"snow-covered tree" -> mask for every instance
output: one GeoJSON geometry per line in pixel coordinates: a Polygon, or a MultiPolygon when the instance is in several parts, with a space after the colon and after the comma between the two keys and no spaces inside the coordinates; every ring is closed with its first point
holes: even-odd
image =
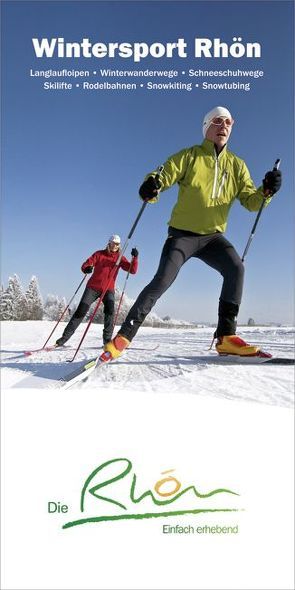
{"type": "MultiPolygon", "coordinates": [[[[44,314],[43,319],[54,321],[56,321],[60,319],[63,313],[67,306],[67,302],[64,296],[60,301],[58,295],[48,294],[44,306],[44,314]]],[[[62,319],[62,321],[68,321],[70,317],[69,309],[67,310],[62,319]]]]}
{"type": "Polygon", "coordinates": [[[57,321],[59,318],[59,308],[60,302],[58,296],[52,294],[48,294],[45,301],[44,308],[44,319],[53,321],[57,321]]]}
{"type": "Polygon", "coordinates": [[[26,292],[27,306],[27,319],[32,320],[41,320],[43,316],[43,304],[42,297],[40,292],[37,277],[33,276],[30,281],[28,288],[26,292]]]}
{"type": "Polygon", "coordinates": [[[1,292],[0,301],[0,317],[1,321],[6,321],[13,320],[13,303],[12,290],[10,285],[8,285],[7,289],[6,289],[1,292]]]}
{"type": "Polygon", "coordinates": [[[18,276],[14,273],[13,280],[13,287],[15,295],[14,298],[14,320],[27,320],[27,300],[20,280],[18,276]]]}
{"type": "Polygon", "coordinates": [[[27,301],[19,278],[15,273],[13,277],[9,277],[8,286],[6,290],[2,290],[0,296],[0,320],[23,320],[27,319],[27,301]]]}

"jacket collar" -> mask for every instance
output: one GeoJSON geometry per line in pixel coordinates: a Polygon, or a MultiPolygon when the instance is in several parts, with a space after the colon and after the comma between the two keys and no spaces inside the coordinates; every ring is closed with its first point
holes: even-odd
{"type": "Polygon", "coordinates": [[[118,251],[112,252],[107,248],[109,247],[106,247],[104,251],[108,256],[115,257],[115,256],[118,257],[121,251],[120,248],[118,251]]]}
{"type": "MultiPolygon", "coordinates": [[[[201,145],[202,149],[206,152],[205,153],[210,155],[216,157],[216,154],[214,142],[210,141],[212,140],[205,139],[201,145]]],[[[217,157],[219,158],[219,159],[223,157],[227,150],[227,143],[217,157]]]]}

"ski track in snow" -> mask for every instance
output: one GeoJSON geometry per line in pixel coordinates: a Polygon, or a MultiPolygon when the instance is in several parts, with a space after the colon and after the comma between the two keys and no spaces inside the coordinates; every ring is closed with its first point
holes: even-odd
{"type": "MultiPolygon", "coordinates": [[[[81,389],[91,388],[99,392],[109,389],[116,390],[141,391],[162,394],[178,393],[221,397],[232,400],[252,401],[288,407],[293,406],[294,370],[293,366],[259,365],[223,365],[202,361],[202,356],[216,358],[214,350],[208,351],[212,338],[213,328],[177,329],[164,329],[142,328],[133,342],[130,349],[115,362],[104,365],[93,372],[85,383],[77,383],[74,387],[81,389]],[[157,350],[151,350],[157,345],[157,350]]],[[[52,322],[2,322],[2,388],[38,386],[39,380],[43,379],[39,388],[56,387],[58,379],[90,359],[101,353],[101,343],[102,325],[92,325],[75,360],[71,364],[65,361],[73,357],[86,325],[80,326],[65,348],[47,352],[39,352],[27,357],[21,353],[25,350],[33,350],[43,345],[53,326],[52,322]],[[32,385],[35,377],[36,385],[32,385]]],[[[294,358],[294,329],[290,327],[247,327],[238,329],[238,334],[253,344],[257,343],[275,356],[294,358]]],[[[64,323],[51,340],[51,345],[59,337],[64,327],[64,323]]]]}

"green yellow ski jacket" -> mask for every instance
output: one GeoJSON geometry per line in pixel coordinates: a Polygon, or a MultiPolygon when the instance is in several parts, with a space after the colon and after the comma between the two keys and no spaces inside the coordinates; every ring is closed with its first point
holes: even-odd
{"type": "MultiPolygon", "coordinates": [[[[179,186],[178,200],[173,209],[169,222],[170,226],[200,234],[209,234],[225,231],[230,208],[237,197],[242,205],[251,211],[258,211],[264,198],[262,186],[256,189],[245,162],[224,147],[217,157],[213,141],[205,139],[201,145],[184,149],[169,158],[165,163],[160,176],[161,185],[161,192],[169,188],[177,182],[179,186]]],[[[157,174],[157,171],[152,171],[148,176],[157,174]]],[[[266,199],[266,204],[271,200],[266,199]]]]}

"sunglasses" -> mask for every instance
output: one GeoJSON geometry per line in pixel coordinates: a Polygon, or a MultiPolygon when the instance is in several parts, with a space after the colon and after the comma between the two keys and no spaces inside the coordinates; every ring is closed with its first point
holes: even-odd
{"type": "Polygon", "coordinates": [[[211,124],[213,124],[219,126],[223,124],[224,124],[228,127],[229,127],[235,122],[233,121],[235,120],[224,117],[214,117],[210,123],[211,124]]]}

